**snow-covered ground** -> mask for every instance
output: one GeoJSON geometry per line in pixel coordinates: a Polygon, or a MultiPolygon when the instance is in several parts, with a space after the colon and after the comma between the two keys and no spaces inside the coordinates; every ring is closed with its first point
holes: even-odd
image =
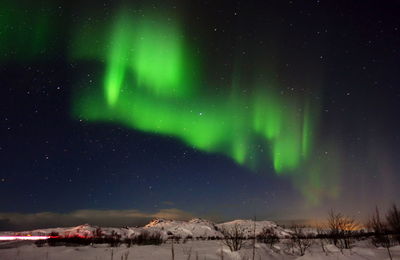
{"type": "MultiPolygon", "coordinates": [[[[128,248],[124,245],[115,248],[111,248],[106,245],[71,247],[62,246],[56,247],[38,247],[34,244],[25,244],[15,245],[5,248],[0,248],[0,259],[9,260],[33,260],[46,259],[75,260],[95,260],[146,259],[152,260],[163,259],[172,259],[171,243],[167,243],[157,246],[152,245],[142,246],[133,246],[128,248]]],[[[377,248],[360,243],[350,250],[344,250],[342,254],[338,249],[333,246],[327,246],[327,253],[322,252],[318,245],[314,245],[308,250],[304,256],[293,255],[284,251],[285,246],[282,242],[271,248],[263,244],[257,244],[256,249],[255,259],[295,259],[308,260],[330,259],[334,260],[341,259],[356,260],[360,259],[367,260],[390,259],[385,248],[377,248]]],[[[233,260],[252,259],[252,251],[251,244],[237,252],[232,252],[225,246],[223,246],[221,241],[198,241],[189,241],[184,244],[174,244],[174,252],[176,260],[198,259],[203,260],[221,259],[221,251],[225,260],[233,260]]],[[[391,248],[393,259],[400,259],[400,246],[396,246],[391,248]]]]}
{"type": "MultiPolygon", "coordinates": [[[[247,240],[246,245],[237,252],[231,252],[228,247],[223,244],[222,240],[208,240],[222,237],[220,230],[238,225],[244,230],[245,236],[252,236],[254,229],[254,222],[250,220],[237,220],[220,224],[215,224],[209,221],[201,219],[194,219],[190,221],[178,221],[157,219],[142,227],[110,228],[101,228],[102,235],[119,234],[122,239],[133,237],[143,232],[156,232],[161,233],[165,240],[169,237],[181,237],[180,242],[173,245],[171,239],[160,245],[133,245],[129,248],[125,243],[118,247],[111,247],[107,244],[97,244],[86,246],[46,246],[38,247],[33,241],[10,241],[0,242],[0,260],[33,260],[46,259],[77,260],[101,260],[148,259],[152,260],[159,259],[172,259],[172,249],[176,260],[183,259],[203,260],[222,259],[226,260],[235,259],[239,260],[246,259],[252,259],[252,240],[247,240]]],[[[272,228],[282,240],[271,248],[270,246],[262,243],[256,243],[255,259],[309,259],[313,260],[326,259],[370,260],[381,259],[390,259],[387,250],[383,248],[376,248],[367,240],[356,242],[353,248],[341,251],[333,245],[326,244],[324,253],[319,240],[315,240],[304,256],[300,256],[298,252],[290,246],[289,239],[284,239],[290,237],[291,231],[285,229],[270,221],[257,221],[256,226],[256,234],[260,233],[263,228],[272,228]]],[[[92,237],[100,228],[88,225],[82,225],[77,227],[44,229],[20,232],[1,232],[0,235],[48,235],[55,232],[62,236],[73,236],[92,237]]],[[[392,258],[400,260],[400,246],[390,247],[392,258]]]]}

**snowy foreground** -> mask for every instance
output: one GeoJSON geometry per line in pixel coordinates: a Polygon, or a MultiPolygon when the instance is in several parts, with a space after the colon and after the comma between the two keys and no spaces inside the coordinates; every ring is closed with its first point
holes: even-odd
{"type": "MultiPolygon", "coordinates": [[[[159,246],[150,245],[146,246],[133,246],[128,249],[125,245],[115,248],[111,248],[106,245],[102,245],[75,247],[67,247],[63,246],[55,247],[37,247],[33,244],[27,245],[14,246],[6,249],[0,249],[0,259],[33,260],[43,259],[78,260],[107,260],[112,259],[116,260],[123,259],[172,259],[171,252],[171,244],[167,243],[159,246]]],[[[338,249],[333,246],[327,246],[329,252],[325,253],[316,245],[311,247],[304,256],[292,255],[282,251],[283,244],[278,244],[272,249],[263,244],[257,244],[256,249],[256,255],[255,259],[309,259],[313,260],[324,259],[361,259],[389,259],[386,249],[382,248],[376,248],[360,243],[350,250],[344,250],[343,255],[338,249]]],[[[251,246],[243,249],[237,252],[232,252],[226,247],[221,245],[221,241],[188,241],[187,243],[174,245],[175,260],[186,259],[210,259],[235,259],[239,260],[244,259],[252,259],[252,250],[251,246]],[[221,249],[222,247],[223,258],[221,258],[221,249]]],[[[390,248],[394,259],[400,259],[400,246],[390,248]]]]}
{"type": "MultiPolygon", "coordinates": [[[[78,260],[97,260],[160,259],[173,259],[172,254],[176,260],[185,259],[201,260],[206,259],[222,259],[226,260],[233,259],[252,259],[253,250],[252,246],[253,240],[249,239],[240,251],[232,252],[224,244],[220,230],[224,227],[231,227],[237,224],[243,227],[245,236],[251,236],[254,231],[254,222],[247,220],[238,220],[216,225],[211,222],[200,219],[194,219],[189,221],[156,220],[141,228],[101,228],[102,234],[118,234],[122,239],[134,236],[144,231],[161,233],[166,242],[159,245],[133,245],[129,247],[125,244],[115,247],[111,247],[107,244],[96,244],[84,246],[50,246],[46,245],[39,247],[32,241],[8,241],[0,242],[0,259],[32,260],[45,259],[78,260]],[[181,237],[180,241],[172,243],[172,239],[168,239],[169,236],[181,237]]],[[[301,256],[287,245],[291,232],[269,221],[257,221],[256,226],[256,234],[260,233],[264,228],[272,228],[280,238],[280,242],[272,246],[261,243],[256,244],[254,259],[368,259],[390,259],[386,248],[375,248],[368,239],[356,242],[352,248],[341,251],[336,247],[327,243],[323,252],[319,240],[314,240],[312,246],[306,250],[305,255],[301,256]]],[[[21,232],[0,232],[0,236],[13,235],[48,235],[55,232],[61,236],[73,236],[90,237],[100,229],[89,225],[83,225],[79,227],[46,229],[21,232]]],[[[395,246],[390,248],[392,259],[400,259],[400,246],[395,246]]]]}

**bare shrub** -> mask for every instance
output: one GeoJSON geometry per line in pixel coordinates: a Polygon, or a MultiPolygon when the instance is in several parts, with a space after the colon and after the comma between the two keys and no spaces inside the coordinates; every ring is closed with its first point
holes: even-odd
{"type": "Polygon", "coordinates": [[[233,227],[228,228],[226,227],[222,227],[220,231],[223,235],[223,243],[227,246],[228,246],[231,251],[236,251],[240,250],[245,243],[244,232],[243,228],[238,224],[237,223],[232,226],[233,227]]]}
{"type": "Polygon", "coordinates": [[[398,210],[396,205],[392,205],[392,206],[388,211],[386,218],[389,230],[393,235],[399,244],[400,242],[400,211],[398,210]]]}
{"type": "Polygon", "coordinates": [[[182,243],[185,244],[188,242],[186,241],[193,240],[193,237],[190,235],[186,236],[183,240],[182,243]]]}
{"type": "Polygon", "coordinates": [[[388,236],[389,236],[388,232],[388,228],[386,224],[381,219],[379,210],[376,206],[375,212],[369,220],[367,224],[368,229],[372,231],[373,232],[372,243],[377,247],[387,244],[388,236]]]}
{"type": "Polygon", "coordinates": [[[111,235],[106,237],[107,243],[108,243],[110,247],[118,247],[121,243],[121,235],[116,232],[113,230],[111,233],[111,235]]]}
{"type": "Polygon", "coordinates": [[[298,251],[301,257],[302,256],[303,256],[308,248],[312,245],[312,237],[304,233],[304,226],[294,225],[291,229],[293,233],[291,238],[293,245],[298,251]]]}
{"type": "Polygon", "coordinates": [[[183,247],[183,253],[186,257],[187,260],[190,260],[192,253],[192,247],[187,248],[183,247]]]}
{"type": "Polygon", "coordinates": [[[135,237],[133,243],[139,245],[159,245],[163,243],[162,234],[159,232],[150,232],[146,230],[143,230],[139,235],[135,237]]]}
{"type": "Polygon", "coordinates": [[[270,248],[272,248],[274,244],[279,243],[280,240],[275,230],[271,228],[264,227],[257,237],[257,240],[262,243],[264,243],[270,246],[270,248]]]}
{"type": "Polygon", "coordinates": [[[325,246],[326,242],[327,233],[325,229],[320,225],[317,225],[316,230],[317,233],[316,238],[317,239],[319,240],[319,243],[323,252],[327,255],[328,255],[328,252],[325,246]]]}
{"type": "Polygon", "coordinates": [[[48,241],[44,240],[37,240],[34,242],[37,247],[43,247],[46,243],[48,241]]]}
{"type": "Polygon", "coordinates": [[[174,243],[179,244],[181,239],[181,236],[176,235],[178,236],[173,236],[172,239],[176,242],[174,243]]]}
{"type": "Polygon", "coordinates": [[[126,238],[124,241],[124,242],[129,249],[133,244],[133,239],[131,238],[126,238]]]}
{"type": "Polygon", "coordinates": [[[372,243],[377,247],[381,246],[386,248],[390,259],[392,259],[392,256],[390,251],[390,247],[394,245],[394,244],[390,236],[388,228],[388,225],[381,220],[380,215],[379,209],[376,207],[374,215],[372,216],[368,222],[367,226],[369,229],[373,231],[372,243]]]}
{"type": "Polygon", "coordinates": [[[328,236],[331,240],[335,246],[342,250],[343,249],[349,249],[353,246],[354,242],[355,233],[359,228],[359,224],[353,218],[344,216],[340,213],[337,213],[331,210],[328,216],[328,236]]]}
{"type": "Polygon", "coordinates": [[[103,233],[102,229],[99,227],[97,227],[93,232],[93,237],[96,238],[102,238],[104,234],[103,233]]]}

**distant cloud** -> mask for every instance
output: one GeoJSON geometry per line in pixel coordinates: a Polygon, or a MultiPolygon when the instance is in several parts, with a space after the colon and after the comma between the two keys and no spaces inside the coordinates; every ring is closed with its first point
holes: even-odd
{"type": "Polygon", "coordinates": [[[100,210],[86,209],[74,211],[67,213],[44,212],[34,213],[0,213],[0,230],[19,230],[40,228],[73,226],[87,223],[89,224],[103,226],[112,226],[116,227],[123,226],[138,226],[143,225],[155,218],[161,218],[179,220],[187,220],[194,217],[191,213],[175,208],[170,208],[166,209],[160,209],[159,211],[151,213],[134,209],[128,210],[100,210]]]}

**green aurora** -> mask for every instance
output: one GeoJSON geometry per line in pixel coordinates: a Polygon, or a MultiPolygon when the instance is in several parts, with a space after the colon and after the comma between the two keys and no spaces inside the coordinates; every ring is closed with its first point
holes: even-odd
{"type": "Polygon", "coordinates": [[[107,52],[103,91],[97,90],[77,95],[74,111],[75,115],[91,121],[108,121],[121,124],[142,131],[179,138],[190,146],[208,152],[225,154],[240,164],[252,168],[257,167],[267,159],[269,154],[275,170],[278,174],[289,173],[297,168],[309,157],[313,138],[315,108],[311,106],[309,101],[298,98],[285,98],[277,93],[276,87],[261,83],[255,86],[252,95],[242,96],[236,83],[232,88],[232,93],[225,98],[213,96],[203,90],[193,71],[200,72],[199,66],[183,37],[178,22],[165,22],[167,18],[159,16],[134,17],[122,12],[116,18],[111,31],[107,52]],[[258,140],[264,140],[266,153],[262,155],[255,146],[258,140]]]}
{"type": "MultiPolygon", "coordinates": [[[[329,197],[335,197],[337,192],[330,188],[322,175],[324,165],[310,162],[318,123],[319,104],[303,96],[286,96],[281,94],[278,84],[270,83],[265,80],[255,80],[250,92],[243,94],[242,88],[249,83],[234,79],[238,76],[233,74],[231,86],[220,86],[231,90],[225,95],[216,95],[203,85],[204,79],[200,62],[193,48],[185,41],[184,32],[176,19],[171,19],[170,15],[149,13],[139,16],[124,12],[117,12],[111,25],[97,24],[80,24],[71,31],[70,61],[95,61],[105,64],[103,83],[94,88],[86,88],[75,93],[73,100],[73,117],[95,122],[106,122],[123,125],[141,131],[177,138],[189,146],[206,152],[223,154],[233,159],[237,163],[255,171],[271,164],[276,174],[292,176],[294,183],[312,204],[316,204],[325,190],[331,190],[329,197]]],[[[48,16],[42,16],[38,13],[24,18],[15,6],[9,4],[7,16],[0,16],[0,23],[6,36],[1,42],[1,52],[13,53],[10,48],[21,50],[12,58],[24,60],[38,58],[43,50],[48,49],[50,38],[54,33],[48,16]],[[11,21],[18,26],[28,22],[32,24],[27,34],[26,30],[8,30],[6,25],[11,21]],[[29,43],[30,48],[20,47],[31,34],[36,36],[29,43]]],[[[328,180],[334,186],[336,179],[328,180]]]]}

